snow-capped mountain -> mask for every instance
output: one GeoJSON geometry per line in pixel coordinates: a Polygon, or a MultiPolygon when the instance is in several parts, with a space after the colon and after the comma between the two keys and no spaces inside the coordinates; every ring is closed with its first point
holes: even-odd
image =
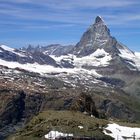
{"type": "Polygon", "coordinates": [[[39,46],[34,48],[30,45],[28,48],[14,49],[4,45],[0,45],[0,100],[4,100],[0,106],[0,128],[3,128],[0,134],[0,139],[4,139],[10,132],[15,132],[15,128],[12,126],[20,122],[21,124],[16,126],[20,127],[22,123],[24,124],[39,112],[50,109],[63,110],[77,110],[84,113],[101,118],[118,118],[116,119],[131,121],[140,120],[140,104],[139,100],[140,98],[140,53],[132,51],[112,37],[110,31],[102,18],[97,16],[93,25],[91,25],[83,35],[80,41],[75,45],[64,46],[57,44],[46,46],[39,46]]]}
{"type": "Polygon", "coordinates": [[[107,60],[110,65],[112,65],[112,68],[117,66],[119,70],[119,68],[117,65],[117,63],[121,66],[119,67],[123,66],[132,70],[138,70],[139,68],[139,62],[136,60],[140,59],[130,50],[125,46],[119,42],[113,37],[111,35],[110,31],[104,21],[101,17],[97,16],[93,25],[91,25],[83,35],[79,43],[74,48],[72,53],[73,53],[78,57],[90,56],[96,52],[99,52],[97,57],[98,61],[102,63],[103,62],[102,59],[105,60],[107,60]],[[110,58],[106,59],[106,55],[100,53],[103,52],[98,50],[103,50],[109,57],[110,58]],[[100,59],[101,57],[101,61],[100,59]]]}
{"type": "Polygon", "coordinates": [[[54,62],[56,61],[54,60],[49,56],[41,52],[36,51],[32,52],[25,51],[18,49],[14,49],[9,47],[5,45],[0,45],[0,60],[4,62],[4,61],[8,61],[7,62],[12,64],[13,62],[16,63],[14,62],[21,64],[28,64],[26,63],[32,64],[37,63],[41,65],[45,64],[50,65],[56,66],[58,65],[54,62]]]}
{"type": "Polygon", "coordinates": [[[81,40],[74,46],[68,45],[70,46],[62,46],[58,44],[50,45],[46,47],[40,47],[40,46],[33,48],[31,45],[27,48],[17,49],[13,49],[3,45],[0,46],[0,57],[1,65],[10,66],[8,67],[13,68],[18,67],[26,70],[30,70],[34,72],[38,72],[43,71],[43,73],[48,73],[51,68],[51,72],[68,72],[72,73],[76,71],[82,71],[90,73],[91,71],[95,71],[100,75],[107,75],[119,73],[125,73],[131,71],[140,71],[140,58],[138,53],[135,53],[122,44],[117,41],[113,36],[112,38],[110,31],[104,21],[100,16],[97,16],[93,25],[90,26],[87,30],[82,36],[81,40]],[[26,67],[31,67],[29,68],[26,67]]]}
{"type": "MultiPolygon", "coordinates": [[[[139,55],[138,55],[129,49],[112,36],[111,35],[110,31],[104,21],[100,16],[97,16],[93,25],[90,26],[87,30],[82,36],[81,40],[74,46],[71,45],[67,46],[63,46],[58,44],[50,45],[45,47],[41,47],[39,46],[34,48],[30,45],[27,49],[21,49],[21,50],[32,54],[34,53],[36,54],[43,53],[43,55],[48,55],[55,60],[58,65],[62,68],[77,68],[89,70],[93,69],[97,69],[98,72],[103,74],[106,71],[107,74],[112,73],[122,73],[128,71],[139,71],[140,67],[140,60],[139,55]]],[[[48,63],[44,63],[42,64],[46,64],[48,63]]]]}
{"type": "Polygon", "coordinates": [[[111,36],[110,31],[105,23],[101,17],[97,16],[93,25],[91,25],[83,35],[79,43],[75,44],[77,45],[71,49],[67,55],[62,55],[58,57],[55,55],[50,56],[53,57],[58,63],[68,67],[78,67],[88,69],[96,69],[101,72],[103,67],[107,70],[103,69],[103,71],[108,71],[107,73],[125,72],[131,70],[135,71],[139,71],[140,69],[140,60],[138,55],[129,49],[124,45],[116,40],[115,38],[111,36]]]}
{"type": "Polygon", "coordinates": [[[76,74],[87,73],[91,75],[96,75],[97,77],[102,76],[113,76],[117,74],[122,74],[128,72],[139,73],[140,67],[140,57],[139,53],[135,53],[129,49],[124,45],[120,43],[113,37],[111,35],[110,31],[104,21],[100,16],[97,16],[93,25],[90,26],[87,30],[82,36],[81,40],[74,46],[71,45],[67,46],[62,46],[58,44],[51,45],[47,46],[38,46],[34,48],[30,44],[28,48],[17,49],[13,49],[4,45],[0,45],[0,65],[6,66],[10,68],[18,68],[33,72],[44,74],[53,73],[67,73],[71,74],[76,73],[76,74]]]}

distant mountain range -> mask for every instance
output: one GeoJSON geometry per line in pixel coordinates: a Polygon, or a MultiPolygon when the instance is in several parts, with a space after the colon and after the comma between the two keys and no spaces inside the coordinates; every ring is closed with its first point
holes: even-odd
{"type": "Polygon", "coordinates": [[[113,65],[118,69],[123,70],[122,67],[130,70],[139,71],[140,67],[140,53],[135,53],[119,42],[113,37],[111,36],[110,31],[104,22],[101,17],[97,16],[97,17],[94,24],[90,26],[87,30],[83,35],[80,41],[74,46],[70,45],[68,46],[64,46],[57,44],[51,45],[44,47],[32,47],[30,44],[28,48],[14,49],[10,48],[4,45],[0,45],[0,57],[2,60],[11,61],[17,62],[22,64],[31,63],[31,64],[36,63],[43,65],[43,64],[55,66],[57,67],[57,60],[54,60],[58,58],[59,58],[62,63],[62,65],[58,62],[60,67],[68,67],[68,63],[71,68],[71,63],[73,63],[73,67],[77,67],[77,65],[75,61],[79,61],[78,60],[82,62],[81,67],[85,65],[91,66],[101,66],[99,67],[113,65]],[[94,63],[90,65],[86,62],[84,65],[84,62],[88,59],[93,59],[94,63]],[[69,60],[73,59],[70,63],[66,60],[66,56],[69,60]],[[101,60],[104,59],[104,61],[101,60]],[[116,65],[119,64],[119,66],[116,65]]]}
{"type": "MultiPolygon", "coordinates": [[[[82,36],[79,42],[75,45],[63,46],[59,44],[55,44],[47,46],[42,46],[34,47],[30,45],[26,48],[14,49],[4,45],[0,45],[0,100],[5,101],[0,104],[0,127],[3,131],[0,134],[1,135],[0,139],[4,139],[10,133],[11,126],[15,126],[23,127],[18,124],[25,124],[34,116],[38,113],[49,109],[60,110],[76,110],[82,112],[87,112],[87,114],[100,118],[125,120],[133,122],[140,120],[140,52],[134,52],[121,43],[117,41],[117,39],[111,35],[110,31],[104,21],[100,16],[97,16],[94,24],[90,26],[82,36]]],[[[17,130],[12,128],[11,132],[15,132],[17,130]]]]}

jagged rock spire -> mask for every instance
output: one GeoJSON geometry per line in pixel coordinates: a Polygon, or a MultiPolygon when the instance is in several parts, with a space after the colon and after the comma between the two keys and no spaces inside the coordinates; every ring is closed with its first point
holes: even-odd
{"type": "Polygon", "coordinates": [[[83,57],[81,56],[86,56],[92,53],[98,49],[105,48],[103,49],[107,52],[115,52],[113,51],[117,49],[113,46],[116,46],[116,42],[118,42],[111,36],[109,28],[108,28],[103,19],[99,16],[98,15],[95,19],[95,20],[94,24],[91,25],[83,35],[81,38],[81,39],[77,45],[75,47],[74,54],[76,54],[78,56],[83,57]]]}
{"type": "Polygon", "coordinates": [[[97,16],[95,20],[95,25],[97,23],[101,23],[102,22],[103,23],[104,22],[102,18],[99,16],[97,16]]]}

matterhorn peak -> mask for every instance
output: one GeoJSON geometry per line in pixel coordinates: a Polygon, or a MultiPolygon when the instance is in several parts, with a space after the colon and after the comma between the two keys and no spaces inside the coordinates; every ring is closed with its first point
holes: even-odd
{"type": "Polygon", "coordinates": [[[104,23],[104,21],[101,16],[97,16],[95,20],[95,24],[100,23],[104,23]]]}

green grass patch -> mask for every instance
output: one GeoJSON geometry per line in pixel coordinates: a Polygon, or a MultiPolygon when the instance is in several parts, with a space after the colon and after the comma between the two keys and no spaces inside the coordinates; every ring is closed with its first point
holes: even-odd
{"type": "Polygon", "coordinates": [[[45,134],[52,130],[57,131],[59,131],[65,133],[71,133],[75,135],[73,136],[78,136],[82,137],[86,136],[90,137],[99,138],[99,139],[103,138],[106,140],[112,139],[108,136],[105,136],[102,131],[103,127],[105,127],[108,123],[108,121],[91,117],[79,112],[69,111],[55,111],[51,110],[49,111],[45,111],[41,113],[39,113],[39,115],[34,117],[24,128],[11,138],[7,140],[12,140],[12,138],[15,140],[33,140],[31,139],[38,140],[43,139],[45,134]],[[83,129],[81,129],[77,126],[83,126],[83,129]]]}

